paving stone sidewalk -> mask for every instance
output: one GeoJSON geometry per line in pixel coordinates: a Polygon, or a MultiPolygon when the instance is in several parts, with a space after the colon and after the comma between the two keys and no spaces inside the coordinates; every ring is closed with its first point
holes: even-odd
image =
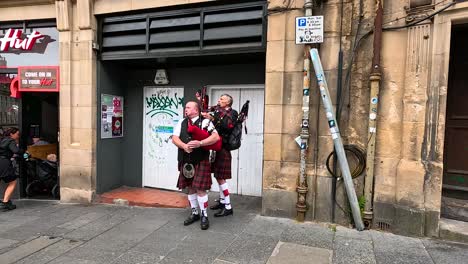
{"type": "Polygon", "coordinates": [[[249,197],[233,197],[234,215],[221,219],[210,216],[211,225],[209,231],[201,231],[198,222],[185,228],[182,223],[189,211],[185,209],[150,208],[103,205],[70,205],[53,202],[21,200],[17,202],[19,209],[9,212],[0,213],[0,264],[17,263],[25,264],[62,263],[73,264],[78,263],[94,264],[107,263],[117,264],[130,263],[214,263],[218,264],[241,263],[348,263],[468,263],[468,245],[452,243],[435,240],[404,237],[376,231],[368,231],[360,232],[342,227],[330,228],[325,224],[299,223],[293,220],[259,216],[261,199],[249,197]]]}

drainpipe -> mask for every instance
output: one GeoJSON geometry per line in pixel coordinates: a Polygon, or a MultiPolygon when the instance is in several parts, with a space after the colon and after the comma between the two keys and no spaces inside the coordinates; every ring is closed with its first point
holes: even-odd
{"type": "MultiPolygon", "coordinates": [[[[302,109],[303,113],[300,137],[301,141],[300,162],[300,167],[299,184],[297,188],[298,198],[296,206],[297,210],[297,221],[304,221],[306,210],[307,212],[306,198],[308,190],[306,172],[306,167],[307,147],[309,136],[309,110],[310,88],[310,57],[309,53],[311,46],[307,43],[304,48],[304,67],[303,92],[303,96],[302,109]]],[[[306,0],[304,5],[305,11],[305,16],[312,16],[312,12],[313,4],[312,0],[306,0]]],[[[313,205],[315,205],[315,198],[316,194],[314,190],[313,197],[313,205]]],[[[315,208],[313,208],[313,212],[315,212],[315,208]]]]}
{"type": "Polygon", "coordinates": [[[377,8],[374,26],[373,55],[372,64],[372,70],[370,76],[370,94],[369,117],[369,122],[368,139],[367,150],[366,173],[364,191],[365,199],[364,216],[364,220],[369,226],[373,218],[373,209],[372,205],[373,201],[374,175],[374,168],[375,154],[377,115],[381,75],[380,55],[382,42],[383,5],[383,0],[377,0],[376,4],[377,8]]]}

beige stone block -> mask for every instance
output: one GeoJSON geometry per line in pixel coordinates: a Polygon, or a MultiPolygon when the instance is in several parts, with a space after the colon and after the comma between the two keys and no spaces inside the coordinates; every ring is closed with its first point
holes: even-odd
{"type": "Polygon", "coordinates": [[[300,167],[298,162],[283,162],[281,167],[280,174],[277,179],[277,184],[276,188],[279,189],[294,192],[296,191],[298,180],[299,175],[300,167]]]}
{"type": "Polygon", "coordinates": [[[80,204],[87,203],[91,203],[95,194],[95,191],[87,190],[82,190],[63,187],[61,187],[60,190],[60,201],[63,203],[82,203],[80,204]]]}
{"type": "Polygon", "coordinates": [[[93,4],[94,0],[81,0],[77,2],[76,8],[77,6],[78,27],[81,29],[87,29],[92,28],[93,24],[94,17],[93,12],[93,4]]]}
{"type": "Polygon", "coordinates": [[[403,122],[402,141],[402,158],[407,160],[416,161],[421,159],[422,146],[424,139],[425,127],[425,123],[407,122],[403,122]]]}
{"type": "Polygon", "coordinates": [[[271,9],[285,7],[288,2],[290,2],[290,8],[303,8],[304,6],[305,1],[303,0],[288,1],[282,0],[272,0],[268,1],[268,9],[271,9]]]}
{"type": "Polygon", "coordinates": [[[96,141],[96,137],[97,137],[95,129],[82,129],[72,128],[71,131],[71,138],[73,138],[75,142],[72,143],[79,143],[79,148],[88,150],[95,149],[96,141]]]}
{"type": "MultiPolygon", "coordinates": [[[[179,5],[188,4],[188,0],[160,0],[156,1],[150,0],[132,0],[132,10],[145,9],[149,8],[162,7],[168,6],[179,5]]],[[[199,1],[197,2],[201,2],[203,1],[199,1]]]]}
{"type": "MultiPolygon", "coordinates": [[[[300,17],[305,15],[305,12],[302,10],[292,10],[286,13],[287,18],[286,21],[286,40],[293,41],[295,42],[296,38],[295,32],[296,18],[296,17],[300,17]]],[[[299,45],[302,46],[304,45],[299,45]]]]}
{"type": "Polygon", "coordinates": [[[50,4],[48,5],[22,5],[11,7],[6,7],[0,8],[0,16],[2,21],[18,21],[27,20],[48,19],[52,19],[56,18],[55,4],[50,4]]]}
{"type": "Polygon", "coordinates": [[[264,160],[267,161],[281,161],[281,135],[279,134],[264,134],[264,160]]]}
{"type": "Polygon", "coordinates": [[[95,15],[102,14],[111,13],[115,12],[132,10],[132,0],[96,0],[94,6],[94,13],[95,15]]]}
{"type": "MultiPolygon", "coordinates": [[[[289,72],[285,73],[284,78],[284,89],[282,99],[282,103],[286,105],[302,105],[303,99],[303,83],[304,75],[302,71],[300,72],[289,72]]],[[[310,98],[314,96],[310,90],[310,98]]]]}
{"type": "Polygon", "coordinates": [[[284,40],[286,36],[286,28],[287,24],[286,23],[286,14],[284,13],[282,14],[281,14],[269,16],[268,21],[268,31],[267,38],[268,36],[268,41],[271,41],[284,40]]]}
{"type": "Polygon", "coordinates": [[[96,105],[96,90],[94,85],[73,85],[72,92],[71,90],[72,98],[72,106],[75,107],[91,106],[95,107],[96,105]]]}
{"type": "Polygon", "coordinates": [[[92,165],[93,158],[94,152],[93,150],[79,149],[65,148],[61,148],[61,151],[60,155],[61,163],[60,161],[61,166],[65,165],[76,166],[87,166],[91,167],[92,165]]]}
{"type": "Polygon", "coordinates": [[[418,161],[411,161],[402,159],[398,165],[397,171],[396,182],[397,183],[396,190],[396,200],[399,205],[407,206],[413,208],[424,208],[424,177],[425,173],[424,166],[418,161]]]}
{"type": "Polygon", "coordinates": [[[281,165],[281,161],[273,161],[265,160],[263,166],[263,189],[274,189],[276,188],[276,184],[277,178],[280,172],[281,165]]]}
{"type": "Polygon", "coordinates": [[[90,129],[95,127],[96,116],[94,115],[93,114],[93,107],[87,106],[85,107],[73,107],[71,113],[71,127],[74,128],[79,128],[90,129]]]}
{"type": "Polygon", "coordinates": [[[59,60],[62,61],[70,61],[71,59],[71,50],[70,43],[64,42],[59,42],[59,60]]]}
{"type": "Polygon", "coordinates": [[[60,106],[69,107],[71,106],[71,100],[70,102],[71,96],[71,85],[67,84],[60,86],[60,91],[59,96],[60,100],[60,106]]]}
{"type": "Polygon", "coordinates": [[[67,85],[71,84],[71,61],[67,60],[60,60],[59,64],[60,68],[60,84],[63,85],[67,85]]]}
{"type": "Polygon", "coordinates": [[[383,157],[394,158],[401,157],[402,139],[402,130],[401,123],[378,122],[377,128],[376,141],[375,151],[377,156],[383,157]]]}
{"type": "Polygon", "coordinates": [[[406,31],[385,31],[382,36],[382,43],[392,43],[392,45],[382,45],[381,58],[381,65],[384,72],[385,79],[392,80],[401,80],[404,76],[406,68],[407,54],[407,41],[408,35],[406,31]]]}
{"type": "Polygon", "coordinates": [[[282,72],[268,72],[266,73],[265,82],[265,104],[269,105],[278,104],[278,105],[282,103],[284,84],[284,75],[286,75],[282,72]]]}
{"type": "Polygon", "coordinates": [[[88,166],[72,166],[66,165],[60,167],[60,183],[61,187],[65,187],[69,188],[85,190],[92,190],[92,167],[88,166]]]}
{"type": "Polygon", "coordinates": [[[282,121],[283,115],[283,110],[281,105],[267,105],[266,104],[265,109],[264,134],[280,134],[281,132],[282,121]]]}
{"type": "Polygon", "coordinates": [[[72,64],[72,75],[71,84],[74,85],[92,85],[93,83],[93,72],[96,71],[96,62],[91,60],[82,60],[78,61],[73,61],[72,64]]]}
{"type": "Polygon", "coordinates": [[[417,103],[406,103],[405,101],[404,105],[403,116],[403,121],[406,122],[425,122],[426,110],[426,104],[425,102],[417,103]]]}
{"type": "Polygon", "coordinates": [[[298,136],[297,135],[285,134],[283,134],[280,141],[281,145],[281,159],[282,161],[291,162],[300,162],[300,148],[294,139],[298,136]]]}
{"type": "Polygon", "coordinates": [[[266,65],[266,72],[283,72],[285,69],[285,45],[286,45],[285,41],[268,41],[267,44],[266,65]]]}
{"type": "Polygon", "coordinates": [[[69,148],[69,147],[71,143],[71,129],[68,127],[60,127],[60,131],[59,135],[60,145],[61,148],[69,148]]]}
{"type": "MultiPolygon", "coordinates": [[[[285,62],[285,71],[288,72],[292,72],[303,71],[304,67],[304,55],[306,52],[304,48],[304,45],[297,45],[296,46],[295,41],[286,41],[285,62]]],[[[309,54],[306,55],[309,56],[309,54]]]]}
{"type": "Polygon", "coordinates": [[[433,37],[434,53],[436,55],[449,54],[450,52],[450,37],[449,37],[451,33],[451,23],[447,22],[443,22],[445,23],[435,24],[435,25],[433,37]]]}
{"type": "Polygon", "coordinates": [[[323,42],[327,44],[325,45],[321,45],[320,51],[319,52],[322,65],[324,71],[332,70],[336,70],[338,67],[338,63],[339,43],[339,39],[336,37],[325,37],[323,42]]]}
{"type": "MultiPolygon", "coordinates": [[[[321,168],[326,170],[326,160],[330,153],[333,151],[334,147],[333,141],[331,137],[321,137],[323,136],[319,137],[318,153],[317,164],[318,168],[321,168]]],[[[329,171],[324,171],[319,174],[319,175],[324,176],[329,176],[331,175],[327,172],[329,171]]]]}
{"type": "Polygon", "coordinates": [[[339,33],[340,31],[341,20],[343,19],[341,15],[341,4],[333,4],[330,3],[323,5],[324,11],[322,12],[327,15],[324,16],[324,32],[325,34],[330,33],[339,33]]]}
{"type": "Polygon", "coordinates": [[[287,134],[299,135],[301,128],[303,114],[301,105],[283,105],[283,117],[282,128],[281,132],[287,134]]]}
{"type": "Polygon", "coordinates": [[[92,45],[93,41],[91,40],[86,40],[88,41],[75,42],[71,43],[72,50],[71,55],[73,61],[90,60],[96,60],[96,55],[92,48],[92,45]]]}
{"type": "Polygon", "coordinates": [[[69,128],[71,128],[71,107],[65,106],[60,106],[60,113],[59,115],[60,127],[69,128]]]}
{"type": "Polygon", "coordinates": [[[398,158],[388,158],[376,156],[375,160],[374,173],[374,196],[379,197],[379,201],[389,201],[393,202],[395,200],[396,182],[396,176],[398,164],[401,160],[398,158]]]}
{"type": "Polygon", "coordinates": [[[443,163],[435,162],[428,162],[426,171],[426,175],[427,180],[425,180],[424,193],[425,197],[424,202],[425,200],[425,206],[426,210],[436,211],[440,210],[441,205],[442,189],[443,167],[443,163]]]}

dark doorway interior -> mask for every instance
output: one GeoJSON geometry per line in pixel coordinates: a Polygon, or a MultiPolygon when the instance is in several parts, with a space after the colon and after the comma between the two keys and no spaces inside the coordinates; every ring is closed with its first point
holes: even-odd
{"type": "Polygon", "coordinates": [[[466,104],[468,101],[468,76],[466,73],[468,66],[468,37],[468,25],[456,25],[452,28],[449,73],[449,83],[447,99],[446,126],[445,130],[444,159],[443,192],[441,213],[443,217],[465,221],[468,221],[468,108],[466,104]]]}
{"type": "Polygon", "coordinates": [[[21,101],[21,126],[22,130],[21,141],[21,147],[29,151],[32,157],[26,160],[22,161],[20,172],[21,186],[21,197],[36,198],[52,198],[59,199],[58,170],[58,155],[59,151],[58,143],[59,119],[59,93],[35,93],[23,93],[21,101]]]}

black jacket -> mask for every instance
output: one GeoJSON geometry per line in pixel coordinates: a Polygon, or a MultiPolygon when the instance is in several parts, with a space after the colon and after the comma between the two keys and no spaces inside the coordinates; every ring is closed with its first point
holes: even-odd
{"type": "Polygon", "coordinates": [[[0,142],[0,159],[10,159],[12,158],[14,154],[22,155],[25,152],[19,148],[18,148],[17,144],[15,140],[9,137],[4,137],[0,142]]]}

